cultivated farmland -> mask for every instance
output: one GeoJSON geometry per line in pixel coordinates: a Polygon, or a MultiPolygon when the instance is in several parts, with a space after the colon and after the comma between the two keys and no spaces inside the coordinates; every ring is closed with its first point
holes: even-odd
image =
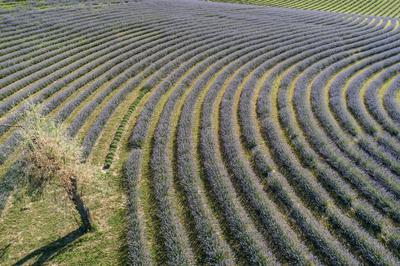
{"type": "Polygon", "coordinates": [[[302,9],[311,10],[329,11],[349,13],[358,14],[380,16],[395,17],[400,18],[400,0],[344,0],[338,1],[316,0],[220,0],[220,2],[227,2],[262,5],[276,7],[281,7],[302,9]]]}
{"type": "Polygon", "coordinates": [[[357,6],[363,0],[328,6],[329,1],[257,1],[263,3],[303,9],[295,9],[185,0],[170,1],[150,0],[146,1],[49,2],[32,7],[8,3],[0,12],[0,264],[23,263],[43,253],[39,260],[68,265],[78,264],[93,265],[107,264],[230,265],[400,265],[400,20],[400,4],[396,1],[367,1],[371,5],[357,6]],[[24,112],[31,104],[39,104],[41,115],[52,118],[83,146],[83,160],[93,163],[98,176],[86,184],[85,198],[93,214],[96,230],[62,251],[48,254],[39,248],[67,234],[76,226],[59,214],[52,200],[45,198],[38,202],[18,199],[19,179],[9,170],[20,150],[18,146],[18,126],[24,112]],[[350,12],[339,13],[318,10],[350,12]]]}

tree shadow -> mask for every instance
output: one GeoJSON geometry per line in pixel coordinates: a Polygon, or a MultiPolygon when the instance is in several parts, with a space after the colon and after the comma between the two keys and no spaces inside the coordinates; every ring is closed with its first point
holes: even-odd
{"type": "Polygon", "coordinates": [[[9,244],[4,247],[0,248],[0,261],[4,255],[5,255],[7,251],[11,246],[11,244],[9,244]]]}
{"type": "Polygon", "coordinates": [[[41,265],[55,256],[63,250],[69,245],[80,237],[85,234],[85,230],[82,226],[77,229],[58,239],[40,248],[33,251],[18,261],[13,265],[22,265],[32,259],[38,257],[32,265],[41,265]]]}

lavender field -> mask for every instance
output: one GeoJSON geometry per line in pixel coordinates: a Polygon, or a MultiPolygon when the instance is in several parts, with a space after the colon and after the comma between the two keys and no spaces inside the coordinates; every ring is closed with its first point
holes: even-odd
{"type": "MultiPolygon", "coordinates": [[[[2,8],[0,14],[0,265],[12,265],[31,252],[68,233],[75,227],[55,211],[51,200],[45,199],[37,203],[18,201],[14,195],[19,187],[7,172],[20,150],[17,144],[17,124],[30,104],[40,104],[41,114],[52,118],[82,144],[84,159],[93,163],[100,177],[88,185],[85,194],[98,229],[44,262],[52,265],[274,265],[400,265],[400,19],[388,17],[189,0],[144,1],[77,1],[61,4],[51,0],[47,6],[2,8]]],[[[33,263],[30,256],[24,263],[33,263]]]]}

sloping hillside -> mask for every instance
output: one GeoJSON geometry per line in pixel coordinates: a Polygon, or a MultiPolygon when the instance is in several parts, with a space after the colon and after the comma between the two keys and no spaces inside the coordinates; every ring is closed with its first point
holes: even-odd
{"type": "Polygon", "coordinates": [[[0,247],[0,264],[10,265],[19,260],[35,260],[64,265],[166,264],[175,265],[233,264],[248,265],[289,264],[400,265],[400,259],[400,99],[400,22],[396,19],[325,12],[184,0],[172,1],[150,0],[52,6],[46,9],[30,8],[8,9],[0,12],[0,247]],[[18,197],[18,178],[7,171],[18,153],[16,125],[25,109],[32,103],[41,104],[41,113],[54,119],[82,144],[84,159],[93,163],[98,174],[84,186],[83,195],[94,217],[97,231],[85,235],[50,254],[30,253],[71,232],[76,226],[72,213],[65,214],[63,204],[54,200],[57,190],[38,201],[18,197]]]}
{"type": "Polygon", "coordinates": [[[220,2],[225,2],[246,4],[267,6],[274,7],[279,7],[299,9],[310,10],[316,10],[334,12],[339,12],[364,15],[377,16],[383,16],[396,18],[400,17],[400,0],[343,0],[339,1],[319,0],[217,0],[220,2]]]}

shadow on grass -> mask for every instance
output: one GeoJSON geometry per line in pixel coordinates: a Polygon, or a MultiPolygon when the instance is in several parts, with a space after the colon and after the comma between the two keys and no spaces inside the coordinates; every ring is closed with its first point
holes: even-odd
{"type": "Polygon", "coordinates": [[[0,248],[0,259],[2,259],[2,258],[6,253],[9,248],[10,248],[11,244],[7,244],[9,245],[4,246],[6,247],[0,248]]]}
{"type": "Polygon", "coordinates": [[[32,259],[37,257],[36,261],[31,265],[41,265],[55,256],[59,253],[69,245],[80,237],[86,233],[83,227],[79,227],[79,228],[56,240],[52,242],[47,245],[33,251],[15,263],[14,265],[22,265],[32,259]]]}

